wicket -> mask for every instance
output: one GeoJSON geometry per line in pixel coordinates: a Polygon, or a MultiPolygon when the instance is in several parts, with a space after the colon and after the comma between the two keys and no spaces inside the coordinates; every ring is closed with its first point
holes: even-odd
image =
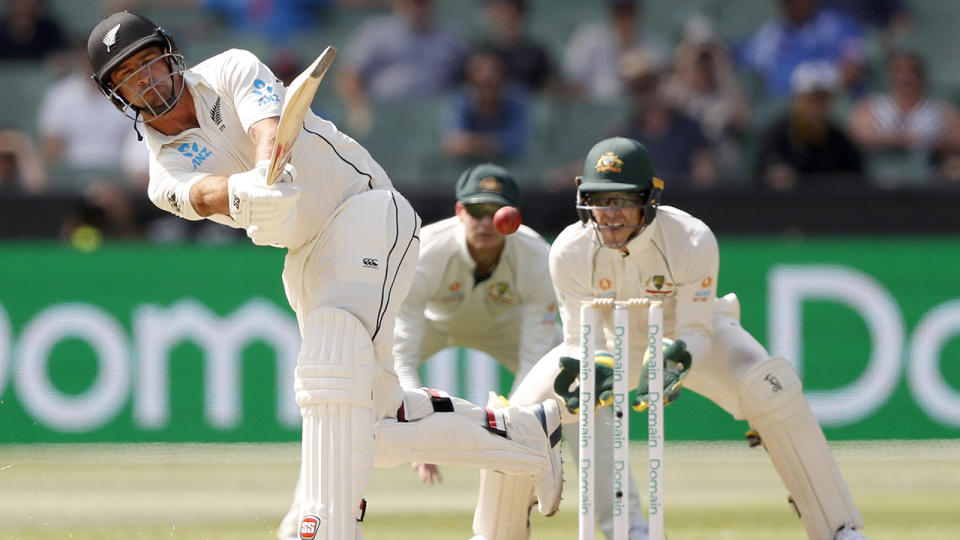
{"type": "Polygon", "coordinates": [[[649,540],[664,540],[663,473],[664,442],[662,341],[663,312],[661,302],[638,299],[623,301],[598,299],[581,304],[581,354],[579,393],[579,461],[578,465],[579,499],[578,539],[593,540],[595,528],[595,457],[596,391],[595,358],[596,332],[602,333],[602,325],[598,324],[597,309],[613,309],[614,344],[612,352],[614,358],[612,407],[613,411],[613,449],[612,453],[614,475],[612,479],[614,528],[613,533],[614,540],[627,540],[629,536],[629,498],[627,478],[629,455],[629,394],[631,387],[629,376],[630,321],[629,309],[646,307],[648,311],[649,392],[651,398],[648,409],[648,464],[649,540]]]}

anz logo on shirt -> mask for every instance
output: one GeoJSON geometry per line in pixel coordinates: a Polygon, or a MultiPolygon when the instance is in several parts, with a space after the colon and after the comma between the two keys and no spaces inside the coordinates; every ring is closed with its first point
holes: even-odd
{"type": "Polygon", "coordinates": [[[193,170],[196,171],[201,164],[211,155],[211,152],[205,147],[200,148],[196,143],[185,143],[180,145],[176,150],[186,157],[191,158],[193,166],[193,170]]]}
{"type": "Polygon", "coordinates": [[[258,105],[261,105],[273,103],[281,103],[281,99],[277,94],[273,85],[268,86],[267,83],[260,79],[255,79],[253,93],[259,96],[258,105]]]}

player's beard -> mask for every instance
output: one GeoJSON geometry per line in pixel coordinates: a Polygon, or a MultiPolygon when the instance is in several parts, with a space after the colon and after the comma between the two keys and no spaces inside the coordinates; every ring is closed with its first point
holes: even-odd
{"type": "Polygon", "coordinates": [[[144,114],[145,122],[149,122],[168,113],[173,109],[182,93],[183,85],[182,77],[177,72],[172,72],[159,79],[151,79],[151,84],[147,89],[140,93],[140,98],[144,104],[139,107],[144,114]]]}
{"type": "Polygon", "coordinates": [[[149,84],[144,88],[138,89],[132,83],[139,72],[131,74],[118,84],[118,88],[125,88],[127,92],[132,93],[132,99],[125,99],[118,89],[113,91],[113,95],[125,104],[122,110],[126,116],[136,120],[139,115],[145,122],[149,122],[170,112],[175,106],[183,92],[185,85],[181,70],[175,66],[181,65],[175,61],[167,61],[167,57],[175,57],[168,53],[153,60],[147,65],[143,66],[140,70],[148,70],[149,84]],[[153,77],[152,64],[159,61],[165,61],[169,70],[158,78],[153,77]]]}

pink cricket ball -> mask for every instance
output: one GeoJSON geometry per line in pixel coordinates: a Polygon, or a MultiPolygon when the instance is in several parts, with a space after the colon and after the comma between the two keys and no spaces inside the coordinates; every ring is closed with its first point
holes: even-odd
{"type": "Polygon", "coordinates": [[[508,235],[516,232],[521,224],[521,215],[517,208],[510,206],[503,206],[493,215],[493,222],[496,228],[501,234],[508,235]]]}

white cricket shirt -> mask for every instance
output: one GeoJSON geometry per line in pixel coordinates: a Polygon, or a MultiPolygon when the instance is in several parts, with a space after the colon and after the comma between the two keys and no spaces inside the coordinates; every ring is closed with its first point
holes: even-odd
{"type": "Polygon", "coordinates": [[[420,363],[436,352],[452,345],[480,350],[492,355],[519,379],[547,352],[559,342],[556,314],[557,309],[548,269],[548,243],[531,228],[524,226],[507,238],[499,262],[489,278],[477,284],[474,275],[475,264],[467,249],[464,227],[457,216],[423,227],[421,231],[421,255],[414,281],[397,318],[394,351],[397,372],[405,389],[422,387],[417,371],[420,363]]]}
{"type": "MultiPolygon", "coordinates": [[[[185,71],[184,79],[193,97],[199,126],[169,137],[147,126],[145,133],[150,152],[150,179],[148,194],[153,203],[163,209],[190,220],[201,219],[189,202],[190,186],[206,175],[230,175],[254,168],[254,147],[247,132],[256,121],[280,115],[284,93],[282,84],[263,63],[248,51],[233,49],[215,56],[185,71]]],[[[388,176],[363,147],[351,138],[339,132],[333,124],[308,112],[300,135],[293,149],[291,162],[297,170],[295,184],[301,188],[295,233],[287,244],[291,248],[300,246],[321,231],[334,210],[350,196],[371,189],[393,189],[388,176]]],[[[239,227],[229,216],[213,214],[208,219],[233,227],[239,227]]]]}
{"type": "MultiPolygon", "coordinates": [[[[711,230],[700,220],[676,208],[661,205],[653,222],[627,244],[628,256],[618,250],[599,246],[594,241],[594,228],[578,222],[569,226],[558,236],[550,251],[550,268],[559,302],[565,346],[570,356],[579,357],[580,311],[581,301],[597,298],[614,298],[618,300],[641,298],[662,300],[664,316],[664,336],[684,340],[694,362],[708,351],[713,332],[713,321],[719,259],[717,242],[711,230]]],[[[647,345],[647,313],[645,309],[631,311],[631,364],[642,359],[647,345]]],[[[602,310],[606,343],[596,345],[608,350],[612,348],[612,312],[602,310]]]]}

